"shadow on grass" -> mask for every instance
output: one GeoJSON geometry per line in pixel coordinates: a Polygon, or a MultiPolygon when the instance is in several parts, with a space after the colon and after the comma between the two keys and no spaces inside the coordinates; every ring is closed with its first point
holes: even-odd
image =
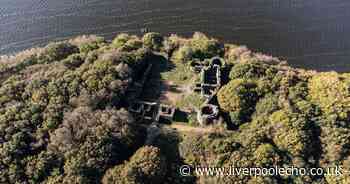
{"type": "Polygon", "coordinates": [[[152,64],[152,69],[150,74],[147,80],[144,85],[143,92],[140,98],[143,100],[150,101],[158,101],[161,95],[162,91],[167,90],[161,77],[161,73],[172,70],[175,66],[165,57],[161,55],[153,54],[150,59],[150,63],[152,64]]]}
{"type": "Polygon", "coordinates": [[[175,131],[171,129],[165,128],[161,128],[162,130],[160,134],[157,138],[152,144],[152,145],[157,147],[160,148],[161,154],[165,156],[167,161],[167,165],[166,180],[164,183],[183,184],[194,184],[196,180],[197,179],[193,176],[181,176],[180,172],[179,171],[181,167],[181,166],[186,165],[186,164],[181,156],[179,149],[179,145],[181,141],[180,135],[175,131]]]}
{"type": "Polygon", "coordinates": [[[178,109],[176,109],[174,116],[174,121],[177,122],[184,122],[188,123],[189,121],[189,116],[187,112],[182,111],[178,109]]]}
{"type": "Polygon", "coordinates": [[[230,130],[238,130],[239,128],[239,126],[235,125],[232,121],[230,116],[229,113],[223,112],[220,113],[220,114],[226,123],[227,129],[230,130]]]}

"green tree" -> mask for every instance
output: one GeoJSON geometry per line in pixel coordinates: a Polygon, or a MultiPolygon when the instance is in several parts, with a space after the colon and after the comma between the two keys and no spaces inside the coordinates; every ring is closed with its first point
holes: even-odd
{"type": "Polygon", "coordinates": [[[145,47],[153,50],[158,51],[163,47],[163,43],[164,39],[159,33],[151,32],[152,33],[147,33],[143,36],[142,40],[145,47]]]}
{"type": "Polygon", "coordinates": [[[221,88],[218,93],[218,101],[221,109],[225,111],[230,113],[232,121],[238,125],[244,122],[249,121],[250,115],[254,112],[254,108],[256,103],[259,98],[256,83],[249,81],[241,79],[237,79],[231,81],[226,85],[221,88]]]}
{"type": "Polygon", "coordinates": [[[135,154],[131,157],[130,161],[123,165],[119,165],[107,171],[102,181],[103,184],[127,184],[131,183],[138,184],[158,184],[163,183],[163,180],[166,174],[166,167],[167,169],[166,161],[163,155],[161,155],[160,149],[155,147],[149,146],[144,146],[135,152],[135,154]]]}

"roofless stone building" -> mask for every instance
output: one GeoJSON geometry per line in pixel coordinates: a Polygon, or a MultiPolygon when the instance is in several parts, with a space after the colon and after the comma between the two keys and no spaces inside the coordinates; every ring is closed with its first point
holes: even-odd
{"type": "MultiPolygon", "coordinates": [[[[207,125],[214,122],[218,118],[219,114],[219,108],[217,104],[215,102],[214,98],[216,98],[216,95],[221,86],[221,69],[224,64],[223,58],[215,57],[210,60],[209,66],[201,66],[201,72],[200,70],[201,77],[201,81],[195,85],[194,91],[196,92],[200,92],[201,96],[205,98],[206,100],[205,102],[200,109],[197,110],[197,118],[198,122],[202,125],[207,125]]],[[[195,66],[198,68],[198,65],[195,66]]]]}

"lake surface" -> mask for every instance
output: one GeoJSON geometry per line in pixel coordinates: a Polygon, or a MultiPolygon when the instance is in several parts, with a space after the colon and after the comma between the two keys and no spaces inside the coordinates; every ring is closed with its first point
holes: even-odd
{"type": "Polygon", "coordinates": [[[65,39],[82,34],[97,34],[110,39],[115,35],[121,32],[126,32],[134,34],[140,34],[140,30],[146,27],[153,31],[159,32],[166,35],[173,33],[185,36],[192,35],[194,31],[200,31],[223,41],[246,45],[253,50],[273,55],[288,60],[290,64],[294,66],[319,70],[325,70],[350,71],[350,1],[346,0],[0,0],[0,54],[6,54],[32,47],[45,44],[49,41],[65,39]]]}

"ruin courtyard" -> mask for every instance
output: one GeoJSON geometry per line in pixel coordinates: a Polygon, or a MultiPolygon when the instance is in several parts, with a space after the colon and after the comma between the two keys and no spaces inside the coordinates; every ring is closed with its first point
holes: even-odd
{"type": "Polygon", "coordinates": [[[206,126],[218,123],[220,119],[220,111],[217,102],[216,95],[222,84],[221,72],[225,62],[222,58],[216,57],[204,61],[196,60],[189,62],[189,64],[179,63],[174,64],[164,57],[158,56],[159,62],[149,62],[145,68],[141,78],[137,81],[134,81],[134,88],[129,90],[133,95],[128,101],[128,111],[132,113],[136,120],[145,124],[159,123],[163,124],[180,123],[201,126],[206,126]]]}

